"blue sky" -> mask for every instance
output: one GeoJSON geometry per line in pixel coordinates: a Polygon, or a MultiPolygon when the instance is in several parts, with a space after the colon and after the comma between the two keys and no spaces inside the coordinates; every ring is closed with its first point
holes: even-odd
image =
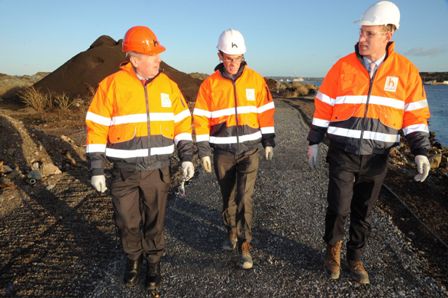
{"type": "MultiPolygon", "coordinates": [[[[248,50],[245,57],[250,66],[265,76],[287,75],[292,76],[323,76],[337,59],[351,52],[358,37],[359,26],[354,22],[374,0],[328,0],[324,1],[274,0],[233,1],[179,0],[154,1],[144,0],[121,1],[109,0],[81,0],[73,1],[51,0],[0,0],[0,73],[15,75],[32,74],[39,71],[51,72],[80,52],[85,51],[100,35],[108,35],[117,40],[121,38],[129,27],[136,25],[148,25],[167,49],[161,58],[167,63],[181,71],[211,73],[218,60],[216,54],[216,45],[219,34],[225,29],[232,27],[241,31],[245,37],[248,50]]],[[[401,11],[401,27],[394,36],[397,51],[407,56],[422,71],[448,71],[448,0],[394,0],[401,11]]]]}

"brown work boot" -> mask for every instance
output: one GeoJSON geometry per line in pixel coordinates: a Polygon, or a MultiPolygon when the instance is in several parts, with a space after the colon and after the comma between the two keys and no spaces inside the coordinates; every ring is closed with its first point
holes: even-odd
{"type": "Polygon", "coordinates": [[[238,242],[237,233],[236,229],[232,229],[228,234],[228,235],[224,241],[222,248],[227,251],[232,251],[236,249],[237,243],[238,242]]]}
{"type": "Polygon", "coordinates": [[[361,284],[368,284],[370,283],[368,273],[364,267],[362,261],[358,260],[353,261],[347,260],[350,273],[352,279],[361,284]]]}
{"type": "Polygon", "coordinates": [[[241,246],[241,261],[242,261],[241,265],[243,269],[251,269],[253,266],[253,262],[252,257],[250,253],[251,246],[249,242],[245,241],[244,241],[241,246]]]}
{"type": "Polygon", "coordinates": [[[340,275],[340,258],[342,243],[342,241],[338,241],[335,245],[327,245],[325,258],[324,261],[324,266],[326,271],[330,276],[330,278],[334,280],[339,279],[340,275]]]}

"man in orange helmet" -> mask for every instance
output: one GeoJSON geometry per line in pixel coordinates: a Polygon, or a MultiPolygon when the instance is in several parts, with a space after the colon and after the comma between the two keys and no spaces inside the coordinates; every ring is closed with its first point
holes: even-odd
{"type": "Polygon", "coordinates": [[[265,150],[264,155],[267,160],[271,160],[273,156],[273,149],[275,145],[274,116],[275,107],[269,90],[263,77],[247,66],[243,56],[246,51],[245,41],[241,33],[234,29],[228,29],[221,34],[218,41],[218,58],[223,62],[215,68],[215,72],[201,83],[194,109],[194,123],[198,148],[203,167],[206,172],[211,172],[211,147],[213,148],[214,168],[221,190],[223,201],[222,217],[228,233],[223,246],[224,250],[232,250],[236,248],[239,237],[241,241],[241,265],[243,269],[250,269],[253,265],[252,257],[250,253],[250,243],[252,239],[253,204],[252,196],[254,189],[259,164],[258,147],[261,142],[265,150]]]}
{"type": "Polygon", "coordinates": [[[111,191],[115,222],[119,230],[123,249],[127,257],[127,264],[124,279],[126,286],[135,286],[139,281],[142,258],[146,259],[148,265],[146,285],[150,290],[158,289],[160,284],[160,260],[165,247],[163,232],[168,191],[170,183],[169,160],[176,147],[180,158],[185,181],[190,179],[195,174],[192,162],[193,149],[191,130],[191,116],[187,105],[176,83],[159,70],[161,60],[160,55],[165,49],[151,30],[144,26],[137,26],[129,29],[124,37],[122,49],[128,59],[121,66],[119,70],[101,81],[86,115],[87,135],[87,155],[90,163],[91,183],[96,190],[102,193],[107,190],[104,169],[106,159],[113,162],[111,191]]]}
{"type": "Polygon", "coordinates": [[[354,52],[340,59],[329,71],[322,83],[315,99],[315,112],[308,137],[309,145],[307,155],[311,167],[315,169],[318,159],[318,145],[326,134],[330,142],[327,158],[329,165],[328,205],[325,220],[324,240],[327,245],[324,265],[332,280],[340,277],[340,256],[346,218],[350,216],[349,239],[347,243],[347,263],[352,278],[362,284],[370,283],[368,273],[361,260],[361,256],[371,230],[369,215],[377,199],[386,174],[389,149],[399,144],[401,129],[414,153],[418,173],[415,177],[416,182],[423,182],[428,175],[430,166],[427,156],[430,145],[427,119],[430,115],[426,96],[418,70],[409,60],[394,51],[393,33],[399,28],[400,14],[398,7],[390,1],[378,1],[366,10],[360,22],[360,30],[359,39],[354,52]]]}

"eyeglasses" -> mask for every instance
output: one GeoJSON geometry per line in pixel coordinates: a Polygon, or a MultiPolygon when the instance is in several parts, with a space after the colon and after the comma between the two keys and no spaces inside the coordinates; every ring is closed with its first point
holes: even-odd
{"type": "Polygon", "coordinates": [[[221,54],[222,56],[223,62],[230,63],[239,63],[243,61],[244,59],[244,55],[238,56],[239,57],[234,57],[232,58],[223,54],[221,54]]]}
{"type": "Polygon", "coordinates": [[[368,39],[371,39],[378,35],[383,35],[387,32],[385,31],[367,31],[360,29],[359,35],[360,37],[364,37],[368,39]]]}

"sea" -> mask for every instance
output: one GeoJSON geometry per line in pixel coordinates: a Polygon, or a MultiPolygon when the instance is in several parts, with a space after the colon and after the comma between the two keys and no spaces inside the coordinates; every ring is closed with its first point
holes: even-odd
{"type": "MultiPolygon", "coordinates": [[[[435,133],[436,140],[440,143],[445,147],[448,147],[448,85],[425,85],[424,87],[427,94],[427,98],[430,110],[431,116],[429,123],[429,130],[435,133]]],[[[301,81],[319,86],[321,82],[321,78],[310,78],[304,77],[298,79],[301,81]]],[[[284,81],[291,81],[295,79],[297,80],[297,77],[288,77],[272,77],[277,80],[281,79],[284,81]]]]}

